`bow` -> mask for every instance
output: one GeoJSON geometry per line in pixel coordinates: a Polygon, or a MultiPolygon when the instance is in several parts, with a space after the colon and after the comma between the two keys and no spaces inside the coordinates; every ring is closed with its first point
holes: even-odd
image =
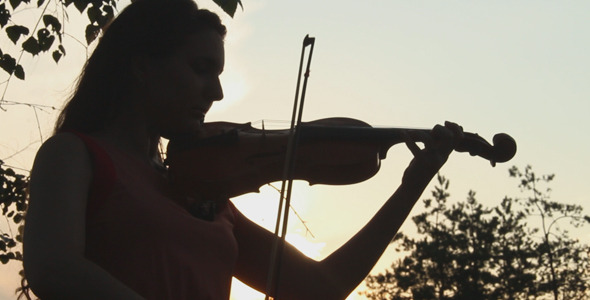
{"type": "Polygon", "coordinates": [[[315,42],[315,38],[306,35],[303,41],[294,102],[287,147],[286,157],[283,170],[283,176],[280,192],[280,197],[277,215],[277,219],[274,233],[276,237],[273,243],[267,279],[266,292],[266,300],[271,299],[270,294],[277,295],[280,270],[281,266],[281,260],[284,247],[288,221],[288,215],[290,204],[292,188],[295,151],[297,147],[299,136],[299,128],[302,121],[302,114],[307,84],[310,72],[310,66],[315,42]],[[299,100],[299,92],[301,81],[305,51],[308,46],[310,47],[304,79],[301,93],[301,97],[299,100]]]}

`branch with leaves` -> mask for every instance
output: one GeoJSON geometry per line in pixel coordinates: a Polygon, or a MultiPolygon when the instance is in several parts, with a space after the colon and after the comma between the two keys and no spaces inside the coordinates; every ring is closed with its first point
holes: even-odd
{"type": "Polygon", "coordinates": [[[27,195],[26,191],[28,183],[28,179],[24,176],[18,174],[10,168],[5,167],[4,163],[0,159],[0,209],[6,218],[9,224],[8,228],[9,232],[0,232],[0,262],[5,265],[11,260],[22,261],[22,256],[21,252],[14,249],[18,249],[17,245],[22,242],[22,235],[24,214],[26,210],[27,202],[27,195]],[[16,233],[12,232],[11,225],[19,227],[16,233]]]}
{"type": "MultiPolygon", "coordinates": [[[[8,79],[4,82],[6,85],[0,101],[2,105],[8,84],[13,76],[21,80],[25,80],[25,69],[20,62],[24,52],[34,56],[50,53],[53,60],[57,63],[67,53],[63,43],[64,36],[66,36],[65,27],[68,17],[67,11],[72,5],[81,14],[86,14],[88,21],[85,25],[85,39],[88,46],[97,38],[101,31],[115,16],[118,0],[38,0],[34,3],[29,0],[0,0],[0,37],[4,35],[14,44],[21,47],[18,56],[0,48],[0,68],[8,74],[8,79]],[[34,24],[21,24],[14,20],[13,16],[17,13],[34,8],[39,14],[34,24]]],[[[243,8],[241,0],[214,0],[227,14],[233,17],[238,5],[243,8]]]]}

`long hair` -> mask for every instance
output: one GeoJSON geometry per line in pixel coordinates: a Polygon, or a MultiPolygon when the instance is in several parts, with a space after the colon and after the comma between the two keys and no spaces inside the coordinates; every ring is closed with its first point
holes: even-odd
{"type": "Polygon", "coordinates": [[[135,56],[164,57],[182,45],[188,35],[205,30],[214,30],[224,37],[227,30],[217,15],[207,10],[198,9],[197,4],[190,0],[137,0],[124,9],[119,15],[105,30],[93,53],[86,63],[78,80],[76,88],[59,115],[54,130],[54,134],[66,130],[73,130],[85,133],[90,133],[103,129],[107,123],[127,107],[126,97],[135,80],[132,63],[135,56]]]}

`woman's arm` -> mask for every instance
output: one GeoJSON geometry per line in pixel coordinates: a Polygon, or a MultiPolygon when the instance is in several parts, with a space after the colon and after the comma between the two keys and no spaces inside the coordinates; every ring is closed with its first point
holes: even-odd
{"type": "MultiPolygon", "coordinates": [[[[318,262],[308,258],[291,246],[287,244],[283,257],[278,292],[279,299],[344,299],[362,282],[390,243],[393,238],[430,181],[447,159],[456,137],[462,134],[461,127],[448,122],[445,127],[437,126],[432,131],[432,139],[427,142],[424,150],[419,150],[415,144],[408,142],[408,146],[415,156],[404,174],[401,185],[367,224],[360,231],[341,247],[323,260],[318,262]]],[[[236,273],[238,278],[260,290],[265,289],[271,246],[274,235],[252,223],[240,214],[236,226],[236,234],[240,248],[240,257],[236,273]]]]}
{"type": "Polygon", "coordinates": [[[86,206],[89,186],[92,178],[92,166],[88,151],[82,141],[73,134],[66,133],[54,136],[43,144],[36,156],[31,176],[30,189],[30,199],[26,217],[23,248],[24,254],[24,266],[27,279],[34,293],[42,299],[143,299],[102,269],[84,257],[85,241],[85,226],[86,206]]]}

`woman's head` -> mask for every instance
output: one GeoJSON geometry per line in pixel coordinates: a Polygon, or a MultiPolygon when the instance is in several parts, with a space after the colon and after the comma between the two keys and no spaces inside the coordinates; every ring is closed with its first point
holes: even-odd
{"type": "Polygon", "coordinates": [[[200,10],[192,0],[138,0],[129,5],[106,29],[95,50],[88,60],[80,77],[76,90],[60,115],[54,131],[73,130],[89,133],[103,129],[107,123],[129,107],[129,93],[142,79],[138,77],[137,62],[143,59],[156,59],[168,57],[186,44],[188,36],[211,31],[217,33],[222,39],[227,31],[216,14],[204,10],[200,10]]]}

